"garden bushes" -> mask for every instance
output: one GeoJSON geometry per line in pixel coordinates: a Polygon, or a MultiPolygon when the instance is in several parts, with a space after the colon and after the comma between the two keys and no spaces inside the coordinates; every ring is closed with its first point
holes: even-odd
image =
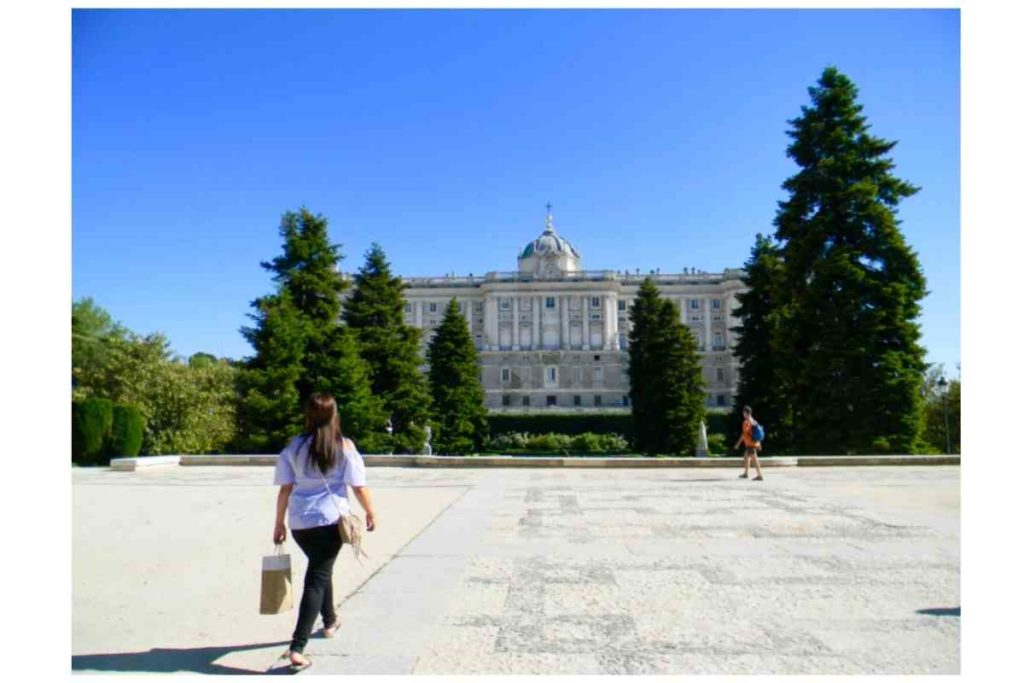
{"type": "Polygon", "coordinates": [[[589,432],[573,435],[555,433],[533,434],[522,432],[511,432],[497,435],[489,441],[489,451],[511,454],[521,454],[530,453],[560,455],[571,454],[603,454],[615,455],[629,452],[629,444],[625,438],[617,434],[600,434],[589,432]]]}
{"type": "Polygon", "coordinates": [[[141,413],[134,406],[116,405],[108,399],[92,398],[72,402],[72,461],[81,465],[94,464],[107,464],[111,456],[134,456],[138,454],[141,447],[144,423],[141,413]]]}

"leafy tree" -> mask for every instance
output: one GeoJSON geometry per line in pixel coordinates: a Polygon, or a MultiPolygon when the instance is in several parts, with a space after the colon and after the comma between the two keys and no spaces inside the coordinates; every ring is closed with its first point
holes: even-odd
{"type": "Polygon", "coordinates": [[[419,453],[425,440],[424,428],[430,413],[430,395],[425,377],[418,367],[424,362],[419,350],[420,330],[405,324],[403,316],[404,300],[402,292],[405,286],[400,277],[393,276],[382,248],[375,242],[366,255],[366,261],[355,277],[352,293],[345,303],[342,315],[346,324],[357,335],[361,357],[368,363],[373,394],[382,398],[386,414],[390,416],[394,429],[393,443],[397,451],[409,453],[419,453]]]}
{"type": "Polygon", "coordinates": [[[734,313],[741,324],[732,330],[738,337],[734,352],[741,368],[733,414],[733,421],[738,432],[742,417],[742,407],[749,404],[755,411],[756,419],[771,429],[771,447],[774,452],[785,452],[789,442],[789,426],[791,418],[788,398],[782,391],[779,369],[780,352],[777,347],[779,302],[783,263],[778,248],[769,237],[758,234],[750,258],[745,265],[744,285],[748,288],[736,296],[739,304],[734,313]]]}
{"type": "MultiPolygon", "coordinates": [[[[87,386],[93,383],[102,372],[109,358],[110,346],[113,342],[125,340],[128,331],[119,323],[115,322],[108,312],[96,304],[91,297],[84,297],[73,303],[71,319],[72,335],[71,341],[72,353],[72,384],[76,391],[79,386],[87,386]]],[[[81,397],[86,392],[74,391],[76,397],[81,397]]]]}
{"type": "Polygon", "coordinates": [[[189,357],[188,361],[189,367],[209,367],[216,364],[218,360],[214,355],[204,352],[198,352],[189,357]]]}
{"type": "Polygon", "coordinates": [[[924,364],[918,319],[926,285],[916,256],[904,241],[895,215],[898,203],[919,189],[891,174],[894,164],[887,155],[897,143],[871,136],[853,82],[830,66],[810,92],[812,103],[791,123],[789,154],[800,169],[782,185],[789,195],[780,205],[774,223],[784,265],[778,326],[780,389],[786,392],[791,405],[794,448],[799,452],[912,452],[918,445],[922,406],[921,387],[924,364]]]}
{"type": "Polygon", "coordinates": [[[938,381],[946,375],[943,366],[930,366],[925,377],[923,392],[925,407],[923,415],[923,439],[926,445],[926,450],[936,453],[946,453],[946,432],[948,423],[949,443],[952,453],[960,454],[960,406],[961,380],[960,376],[947,380],[944,406],[944,396],[938,381]]]}
{"type": "Polygon", "coordinates": [[[705,387],[701,372],[696,341],[687,327],[682,323],[680,311],[674,302],[661,298],[650,278],[646,278],[639,290],[631,312],[633,324],[629,342],[629,374],[635,445],[638,450],[650,454],[658,453],[691,454],[695,451],[699,423],[705,416],[705,387]]]}
{"type": "Polygon", "coordinates": [[[326,219],[303,208],[298,212],[285,212],[279,230],[283,242],[281,255],[260,265],[272,274],[278,291],[253,302],[255,326],[241,330],[256,352],[246,363],[240,379],[241,402],[239,447],[244,450],[273,451],[281,449],[289,437],[302,430],[302,402],[313,392],[328,392],[336,397],[343,430],[365,452],[374,452],[383,445],[382,429],[384,421],[380,399],[371,394],[368,371],[357,350],[355,337],[340,324],[341,297],[347,285],[337,274],[341,256],[340,246],[329,242],[326,219]]]}
{"type": "Polygon", "coordinates": [[[439,429],[433,440],[435,450],[439,453],[463,454],[481,451],[488,432],[484,390],[480,384],[477,354],[465,317],[460,313],[456,299],[452,298],[447,306],[442,321],[428,347],[427,358],[430,365],[429,382],[432,398],[432,416],[439,429]]]}

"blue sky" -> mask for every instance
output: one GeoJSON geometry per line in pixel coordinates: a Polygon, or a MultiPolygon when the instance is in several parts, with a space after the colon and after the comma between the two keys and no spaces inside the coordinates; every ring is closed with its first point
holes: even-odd
{"type": "Polygon", "coordinates": [[[785,155],[787,123],[808,100],[807,89],[830,63],[854,79],[874,134],[900,142],[893,152],[897,174],[923,189],[899,208],[905,235],[920,257],[930,289],[921,322],[929,359],[953,371],[960,359],[959,14],[952,10],[380,11],[76,10],[72,22],[73,297],[90,296],[136,332],[163,331],[182,356],[201,350],[238,358],[251,352],[239,333],[251,301],[272,288],[259,262],[278,254],[280,214],[303,205],[329,218],[333,240],[342,244],[345,270],[357,270],[371,241],[382,243],[396,273],[419,276],[515,269],[517,252],[543,229],[546,202],[553,202],[556,227],[582,252],[584,268],[678,271],[687,266],[712,271],[743,265],[757,232],[770,232],[782,181],[796,170],[785,155]]]}

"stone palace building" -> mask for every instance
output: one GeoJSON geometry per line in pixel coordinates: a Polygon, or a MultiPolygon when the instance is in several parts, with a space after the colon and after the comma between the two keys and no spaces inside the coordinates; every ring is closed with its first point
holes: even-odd
{"type": "Polygon", "coordinates": [[[695,336],[700,351],[709,407],[731,407],[736,388],[738,365],[731,351],[734,340],[730,329],[739,323],[731,314],[737,293],[744,290],[742,269],[729,269],[722,273],[686,272],[678,274],[620,272],[613,270],[582,270],[580,252],[555,230],[549,210],[545,231],[525,247],[518,257],[518,270],[511,272],[490,272],[480,276],[409,277],[405,281],[405,316],[407,323],[423,330],[423,354],[452,296],[465,316],[479,353],[482,383],[489,411],[588,411],[629,410],[628,343],[631,304],[644,278],[650,276],[662,295],[677,302],[684,322],[695,336]]]}

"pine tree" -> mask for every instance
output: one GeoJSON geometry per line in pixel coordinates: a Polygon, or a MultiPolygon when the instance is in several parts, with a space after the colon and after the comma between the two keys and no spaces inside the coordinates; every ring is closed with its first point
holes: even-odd
{"type": "Polygon", "coordinates": [[[919,189],[891,174],[895,164],[887,155],[897,143],[871,136],[853,82],[830,66],[810,93],[812,105],[803,107],[801,116],[791,121],[789,154],[800,170],[783,184],[789,199],[781,202],[774,222],[784,264],[783,295],[778,328],[781,383],[793,408],[793,441],[797,452],[913,452],[918,443],[922,407],[921,390],[925,362],[917,320],[926,285],[917,257],[904,241],[896,217],[896,205],[919,189]]]}
{"type": "Polygon", "coordinates": [[[243,328],[242,333],[255,351],[255,355],[247,360],[239,372],[238,381],[240,397],[238,416],[238,449],[244,452],[272,452],[280,450],[287,441],[301,430],[301,396],[297,388],[304,371],[305,348],[308,336],[308,325],[292,305],[290,297],[276,294],[262,297],[251,303],[257,312],[250,315],[256,326],[243,328]]]}
{"type": "Polygon", "coordinates": [[[642,284],[631,310],[632,327],[629,338],[629,376],[635,447],[643,453],[694,454],[699,422],[704,418],[705,389],[700,367],[696,341],[687,327],[682,323],[680,311],[674,303],[661,297],[650,278],[646,278],[642,284]]]}
{"type": "Polygon", "coordinates": [[[335,396],[344,433],[353,439],[363,452],[378,452],[385,446],[382,402],[370,391],[369,372],[359,353],[355,336],[340,323],[341,297],[347,285],[338,275],[338,263],[342,257],[340,246],[329,242],[327,219],[303,208],[298,212],[285,212],[279,230],[283,241],[282,254],[261,266],[273,274],[278,293],[254,301],[256,327],[243,329],[243,333],[257,352],[246,364],[242,377],[242,436],[248,440],[244,447],[276,450],[301,429],[302,402],[313,392],[326,392],[335,396]]]}
{"type": "Polygon", "coordinates": [[[738,434],[742,418],[742,408],[746,405],[752,406],[757,420],[771,430],[771,451],[777,453],[785,453],[789,442],[789,424],[791,420],[788,400],[781,390],[778,366],[779,354],[776,344],[778,328],[778,309],[783,265],[778,247],[766,236],[758,234],[750,258],[744,266],[745,274],[743,279],[747,289],[737,295],[738,306],[734,312],[741,325],[732,329],[738,338],[733,352],[741,365],[733,416],[738,434]]]}
{"type": "Polygon", "coordinates": [[[394,430],[394,448],[400,452],[419,453],[425,442],[425,427],[430,408],[430,395],[425,377],[419,368],[424,362],[419,349],[420,330],[405,324],[403,316],[405,285],[399,277],[393,276],[382,248],[375,242],[367,252],[365,264],[356,275],[352,294],[345,303],[342,315],[345,322],[357,335],[361,355],[369,367],[372,392],[383,400],[385,413],[390,416],[394,430]]]}
{"type": "Polygon", "coordinates": [[[662,299],[658,314],[657,337],[652,349],[660,367],[655,384],[657,391],[655,402],[656,423],[660,422],[658,452],[690,456],[695,454],[697,438],[700,423],[705,417],[705,385],[700,365],[696,339],[681,319],[681,312],[677,304],[670,300],[662,299]]]}
{"type": "Polygon", "coordinates": [[[481,451],[488,429],[484,402],[485,394],[479,380],[479,368],[476,350],[465,317],[460,313],[456,299],[452,298],[446,308],[443,319],[428,347],[427,358],[430,365],[429,382],[433,401],[432,406],[433,419],[440,431],[434,435],[435,452],[439,453],[464,454],[481,451]]]}
{"type": "Polygon", "coordinates": [[[634,448],[641,452],[650,453],[655,452],[656,433],[650,416],[652,412],[652,393],[657,374],[658,366],[653,356],[651,347],[656,329],[659,300],[658,290],[648,276],[638,289],[637,296],[629,311],[632,328],[629,333],[628,359],[629,391],[634,437],[634,448]]]}

